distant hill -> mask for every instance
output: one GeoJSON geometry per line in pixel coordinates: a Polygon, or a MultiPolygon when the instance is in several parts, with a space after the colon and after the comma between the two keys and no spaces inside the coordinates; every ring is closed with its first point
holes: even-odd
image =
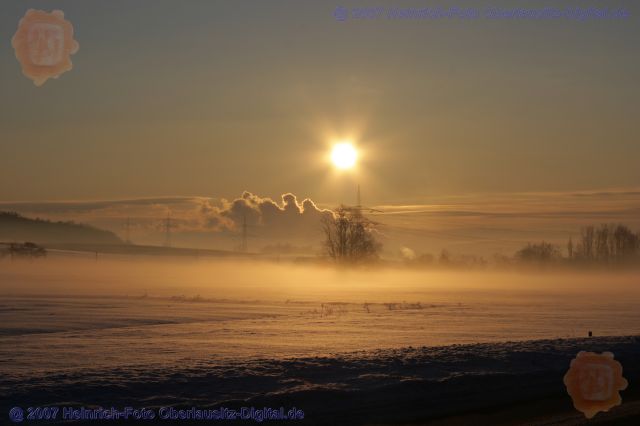
{"type": "Polygon", "coordinates": [[[87,225],[70,222],[56,222],[40,219],[30,219],[13,212],[0,212],[0,241],[5,242],[23,242],[28,241],[40,244],[120,244],[124,242],[112,232],[103,230],[87,225]]]}

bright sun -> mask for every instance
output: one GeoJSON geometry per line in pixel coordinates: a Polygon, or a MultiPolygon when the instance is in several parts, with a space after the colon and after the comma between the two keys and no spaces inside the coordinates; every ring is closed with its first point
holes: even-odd
{"type": "Polygon", "coordinates": [[[357,153],[355,149],[352,144],[347,142],[335,144],[332,150],[331,157],[332,161],[337,168],[342,169],[348,169],[352,168],[355,164],[357,157],[357,153]]]}

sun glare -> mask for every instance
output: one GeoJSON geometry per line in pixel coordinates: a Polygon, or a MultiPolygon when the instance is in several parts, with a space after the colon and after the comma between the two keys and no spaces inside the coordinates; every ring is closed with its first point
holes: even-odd
{"type": "Polygon", "coordinates": [[[337,168],[342,169],[350,169],[355,165],[357,157],[357,153],[355,149],[352,144],[347,142],[335,144],[332,150],[331,157],[333,163],[337,168]]]}

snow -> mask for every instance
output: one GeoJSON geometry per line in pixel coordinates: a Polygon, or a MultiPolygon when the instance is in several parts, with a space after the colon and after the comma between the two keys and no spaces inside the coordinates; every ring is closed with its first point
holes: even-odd
{"type": "Polygon", "coordinates": [[[91,405],[134,404],[148,406],[186,403],[203,405],[289,402],[320,417],[327,415],[317,401],[333,401],[337,410],[363,406],[382,411],[381,400],[421,415],[451,414],[459,403],[467,409],[488,404],[563,393],[562,377],[571,359],[580,350],[612,351],[631,375],[638,374],[640,320],[638,276],[618,275],[597,276],[543,275],[536,277],[513,274],[394,272],[340,272],[268,265],[205,264],[149,265],[116,261],[107,265],[78,265],[72,269],[48,263],[35,268],[4,264],[0,274],[0,393],[6,405],[28,400],[30,404],[79,403],[91,405]],[[417,411],[408,405],[412,401],[424,407],[417,411]],[[596,337],[583,338],[591,329],[596,337]]]}

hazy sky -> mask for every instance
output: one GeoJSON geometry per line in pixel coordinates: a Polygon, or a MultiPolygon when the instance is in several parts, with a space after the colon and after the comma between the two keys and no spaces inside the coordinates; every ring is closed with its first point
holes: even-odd
{"type": "Polygon", "coordinates": [[[635,2],[489,1],[276,1],[108,0],[43,1],[3,0],[0,6],[0,181],[0,201],[113,199],[136,197],[187,196],[236,197],[244,190],[276,198],[287,191],[328,204],[351,200],[356,182],[361,182],[367,203],[406,203],[449,194],[607,189],[640,187],[640,147],[638,131],[640,8],[635,2]],[[336,6],[430,7],[548,6],[561,8],[567,6],[624,6],[631,13],[628,19],[581,22],[562,20],[399,20],[337,21],[333,14],[336,6]],[[63,11],[74,26],[81,50],[72,57],[74,69],[39,88],[22,75],[10,42],[21,17],[28,8],[63,11]],[[352,137],[364,154],[357,172],[338,176],[326,162],[326,153],[333,138],[352,137]]]}

